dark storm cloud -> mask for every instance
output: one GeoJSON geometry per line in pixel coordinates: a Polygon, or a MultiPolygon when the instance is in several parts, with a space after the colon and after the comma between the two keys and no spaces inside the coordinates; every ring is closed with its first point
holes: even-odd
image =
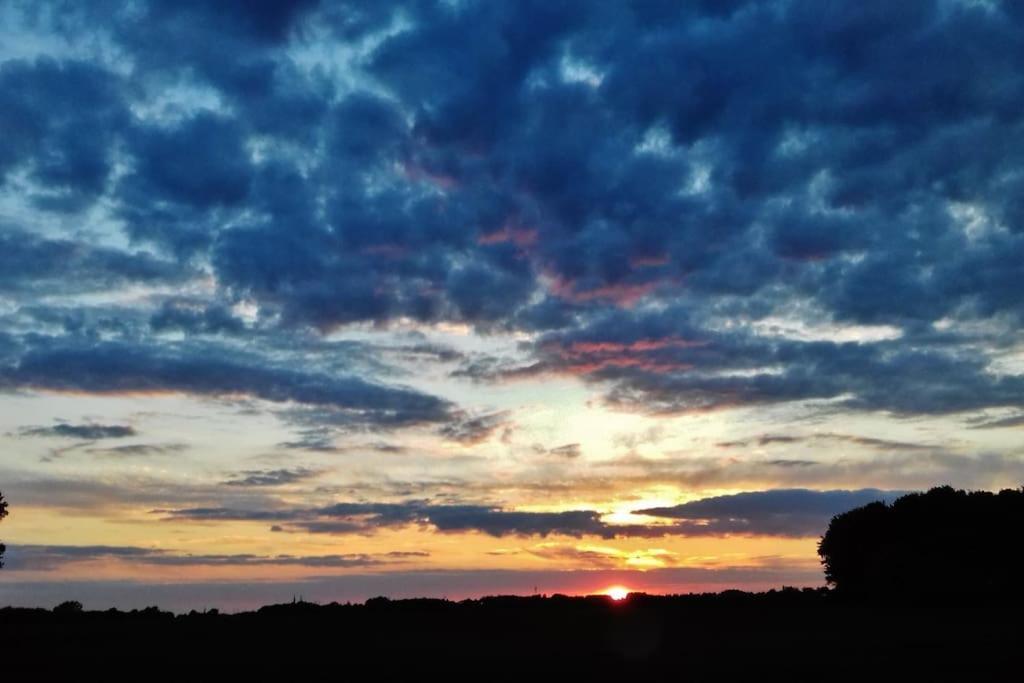
{"type": "Polygon", "coordinates": [[[47,391],[116,394],[181,392],[204,396],[225,396],[244,395],[276,403],[293,402],[335,411],[337,419],[356,426],[399,427],[414,424],[444,422],[449,419],[450,405],[443,400],[414,390],[371,383],[358,377],[321,374],[267,364],[265,360],[219,348],[157,347],[110,342],[72,344],[58,343],[40,345],[24,354],[15,364],[0,368],[0,389],[28,388],[47,391]]]}
{"type": "Polygon", "coordinates": [[[137,435],[136,429],[129,425],[110,425],[91,423],[76,424],[62,422],[46,427],[28,427],[20,429],[18,433],[24,436],[49,437],[58,437],[87,440],[111,439],[131,437],[137,435]]]}
{"type": "MultiPolygon", "coordinates": [[[[66,277],[66,288],[158,280],[202,263],[217,286],[209,301],[150,310],[152,330],[224,335],[247,332],[227,306],[247,299],[284,332],[401,320],[467,323],[477,329],[539,333],[530,363],[512,372],[503,359],[467,358],[452,376],[478,378],[564,373],[602,384],[608,406],[666,414],[792,401],[833,400],[842,408],[930,415],[1022,404],[1024,378],[990,371],[994,341],[974,346],[958,335],[959,323],[1001,319],[1015,331],[1024,313],[1018,285],[1024,277],[1024,137],[1024,16],[1011,1],[793,2],[609,3],[531,2],[260,3],[256,6],[197,2],[96,3],[41,13],[30,23],[94,54],[120,58],[11,60],[0,64],[0,124],[16,133],[0,141],[0,182],[46,212],[102,205],[130,239],[176,258],[81,247],[16,233],[0,251],[0,287],[19,292],[66,277]],[[721,325],[721,319],[753,322],[798,309],[822,324],[892,325],[899,339],[845,343],[770,338],[721,325]],[[934,325],[941,322],[953,331],[940,340],[934,325]]],[[[339,403],[337,392],[271,369],[247,381],[178,382],[177,390],[278,396],[316,405],[339,403]]],[[[439,401],[414,421],[445,422],[439,401]]]]}
{"type": "Polygon", "coordinates": [[[715,536],[735,534],[804,537],[821,535],[834,515],[874,501],[893,499],[905,493],[900,491],[881,491],[876,489],[820,491],[804,489],[784,489],[780,490],[749,492],[703,499],[670,507],[636,509],[633,513],[677,520],[679,532],[688,535],[702,535],[715,536]]]}

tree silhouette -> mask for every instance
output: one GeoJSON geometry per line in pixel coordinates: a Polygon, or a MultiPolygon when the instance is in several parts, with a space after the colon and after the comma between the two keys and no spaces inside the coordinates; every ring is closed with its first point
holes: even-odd
{"type": "Polygon", "coordinates": [[[53,608],[54,613],[67,615],[72,614],[77,614],[83,612],[83,606],[81,602],[73,600],[69,600],[61,603],[53,608]]]}
{"type": "Polygon", "coordinates": [[[1024,550],[1018,540],[1024,532],[1024,490],[1004,490],[996,494],[984,491],[968,492],[946,486],[900,497],[890,504],[875,502],[835,516],[818,546],[827,581],[841,594],[868,597],[906,598],[947,596],[1004,597],[1022,594],[1019,577],[1024,575],[1024,550]]]}
{"type": "MultiPolygon", "coordinates": [[[[2,492],[0,492],[0,520],[7,516],[8,512],[7,508],[8,508],[7,502],[4,499],[2,492]]],[[[3,562],[3,556],[6,549],[5,545],[0,541],[0,568],[4,567],[3,562]]]]}

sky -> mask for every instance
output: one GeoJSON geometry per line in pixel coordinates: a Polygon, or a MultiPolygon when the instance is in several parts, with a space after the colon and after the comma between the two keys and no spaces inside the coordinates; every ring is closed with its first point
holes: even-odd
{"type": "Polygon", "coordinates": [[[500,593],[592,593],[614,584],[657,593],[822,585],[816,545],[834,513],[937,485],[996,490],[1024,483],[1024,29],[1024,3],[992,0],[829,0],[266,2],[0,2],[0,489],[11,506],[0,533],[8,548],[0,575],[0,604],[43,605],[76,598],[88,607],[247,608],[293,598],[357,602],[376,595],[461,598],[500,593]]]}

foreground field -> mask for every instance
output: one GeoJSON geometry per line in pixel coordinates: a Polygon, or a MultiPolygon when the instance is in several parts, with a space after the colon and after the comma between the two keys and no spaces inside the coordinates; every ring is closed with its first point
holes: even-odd
{"type": "Polygon", "coordinates": [[[134,612],[0,609],[4,656],[2,677],[9,679],[133,677],[137,680],[175,678],[183,680],[272,678],[284,681],[314,678],[360,680],[473,678],[479,680],[745,680],[783,677],[779,680],[1012,680],[1019,676],[1024,639],[1018,608],[1009,606],[885,606],[844,603],[824,590],[788,590],[758,594],[733,592],[698,596],[633,596],[617,602],[605,597],[500,597],[456,603],[436,600],[370,601],[365,605],[317,605],[303,603],[269,606],[251,613],[175,615],[152,608],[134,612]]]}

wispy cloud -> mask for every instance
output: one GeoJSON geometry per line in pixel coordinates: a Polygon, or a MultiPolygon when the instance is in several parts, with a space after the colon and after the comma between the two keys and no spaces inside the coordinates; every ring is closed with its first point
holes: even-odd
{"type": "Polygon", "coordinates": [[[320,474],[319,470],[301,467],[290,469],[264,470],[249,470],[240,472],[223,483],[229,486],[278,486],[290,484],[314,478],[320,474]]]}
{"type": "Polygon", "coordinates": [[[110,425],[91,423],[76,424],[60,422],[54,425],[43,427],[25,427],[20,429],[18,433],[23,436],[44,437],[55,437],[88,440],[113,439],[137,436],[135,429],[129,425],[110,425]]]}
{"type": "Polygon", "coordinates": [[[347,568],[397,564],[409,559],[427,557],[429,553],[396,551],[392,553],[368,554],[346,554],[297,556],[285,554],[271,555],[236,554],[190,554],[165,549],[130,546],[108,546],[98,545],[88,546],[19,544],[12,545],[7,556],[6,569],[10,571],[54,571],[72,563],[116,560],[133,564],[188,567],[213,566],[297,566],[313,568],[347,568]]]}

